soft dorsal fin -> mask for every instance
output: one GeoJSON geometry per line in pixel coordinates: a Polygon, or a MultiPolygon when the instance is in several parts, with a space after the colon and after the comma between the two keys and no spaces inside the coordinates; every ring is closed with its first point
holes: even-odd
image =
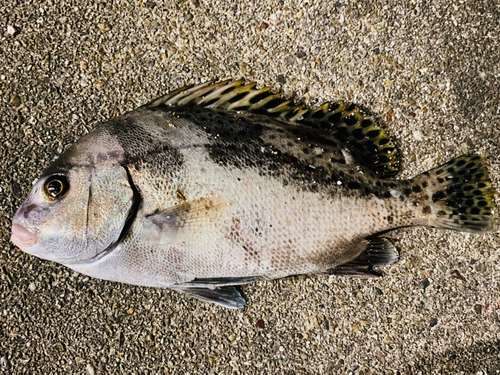
{"type": "Polygon", "coordinates": [[[268,87],[257,89],[255,83],[245,84],[244,80],[230,81],[230,80],[215,83],[211,81],[199,85],[182,88],[157,99],[147,106],[152,107],[164,106],[177,107],[199,106],[207,108],[249,112],[263,115],[294,123],[298,123],[327,131],[344,144],[360,163],[368,168],[382,178],[386,178],[397,174],[399,170],[399,156],[395,145],[379,126],[374,118],[358,107],[353,104],[347,104],[341,101],[326,103],[313,110],[295,104],[290,100],[283,99],[281,94],[272,93],[268,87]]]}

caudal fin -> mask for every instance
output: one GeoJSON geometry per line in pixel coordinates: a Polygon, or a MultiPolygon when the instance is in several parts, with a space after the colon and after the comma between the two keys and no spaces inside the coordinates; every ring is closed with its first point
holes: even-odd
{"type": "Polygon", "coordinates": [[[496,215],[496,209],[494,201],[494,192],[483,158],[475,153],[459,157],[414,178],[415,183],[425,188],[430,199],[430,204],[427,211],[427,225],[438,228],[476,233],[490,229],[493,219],[496,215]]]}

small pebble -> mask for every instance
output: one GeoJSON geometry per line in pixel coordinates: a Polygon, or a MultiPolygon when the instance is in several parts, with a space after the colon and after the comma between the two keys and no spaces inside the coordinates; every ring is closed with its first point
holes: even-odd
{"type": "Polygon", "coordinates": [[[451,273],[450,273],[453,278],[460,280],[463,282],[467,281],[466,280],[460,273],[458,270],[452,270],[451,273]]]}
{"type": "Polygon", "coordinates": [[[87,364],[86,368],[88,375],[94,375],[95,373],[93,366],[91,364],[87,364]]]}
{"type": "Polygon", "coordinates": [[[462,143],[461,145],[461,149],[462,153],[467,154],[465,153],[469,153],[469,149],[466,143],[462,143]]]}
{"type": "Polygon", "coordinates": [[[31,282],[28,287],[31,291],[35,291],[36,287],[35,283],[31,282]]]}
{"type": "Polygon", "coordinates": [[[474,309],[475,313],[479,315],[482,313],[483,307],[481,304],[475,304],[474,309]]]}
{"type": "Polygon", "coordinates": [[[16,34],[17,30],[11,25],[7,25],[7,33],[12,36],[16,34]]]}
{"type": "Polygon", "coordinates": [[[10,100],[10,104],[17,107],[18,106],[21,104],[21,101],[19,96],[17,95],[13,95],[10,100]]]}
{"type": "Polygon", "coordinates": [[[438,321],[437,318],[432,317],[430,320],[430,326],[431,328],[437,325],[438,321]]]}
{"type": "Polygon", "coordinates": [[[11,369],[11,365],[9,361],[6,357],[1,357],[0,360],[0,366],[6,370],[7,370],[11,369]]]}
{"type": "Polygon", "coordinates": [[[98,26],[101,31],[106,32],[112,29],[111,28],[109,25],[110,24],[104,23],[98,23],[98,26]]]}
{"type": "Polygon", "coordinates": [[[301,59],[305,57],[306,57],[306,53],[302,51],[298,51],[296,54],[297,57],[301,59]]]}
{"type": "Polygon", "coordinates": [[[325,330],[329,330],[330,325],[328,320],[326,318],[322,323],[322,325],[325,330]]]}
{"type": "Polygon", "coordinates": [[[485,272],[486,270],[486,264],[482,262],[475,265],[475,270],[478,272],[485,272]]]}
{"type": "Polygon", "coordinates": [[[260,319],[256,321],[255,325],[257,328],[264,329],[265,327],[264,321],[261,319],[260,319]]]}
{"type": "Polygon", "coordinates": [[[466,137],[465,140],[466,145],[468,149],[469,150],[467,151],[472,150],[476,147],[475,146],[472,140],[468,137],[466,137]]]}
{"type": "Polygon", "coordinates": [[[189,13],[186,13],[185,17],[185,21],[186,23],[190,23],[193,19],[194,17],[192,13],[188,12],[189,13]]]}
{"type": "Polygon", "coordinates": [[[413,132],[413,136],[415,140],[420,141],[422,141],[423,137],[422,139],[422,134],[420,130],[417,130],[413,132]]]}
{"type": "Polygon", "coordinates": [[[425,290],[430,284],[429,280],[430,279],[426,278],[422,281],[423,289],[425,290]]]}
{"type": "Polygon", "coordinates": [[[12,192],[15,198],[21,198],[22,194],[21,188],[19,184],[15,181],[13,182],[12,183],[12,192]]]}

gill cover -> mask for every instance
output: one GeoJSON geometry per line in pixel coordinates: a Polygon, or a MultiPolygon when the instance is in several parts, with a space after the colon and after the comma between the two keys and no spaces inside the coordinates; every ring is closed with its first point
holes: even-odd
{"type": "Polygon", "coordinates": [[[83,259],[75,259],[75,263],[90,262],[112,250],[117,243],[122,240],[128,231],[136,213],[139,201],[139,196],[126,169],[118,164],[112,167],[100,168],[97,173],[92,173],[88,193],[88,202],[86,211],[87,215],[85,239],[86,255],[83,259]]]}

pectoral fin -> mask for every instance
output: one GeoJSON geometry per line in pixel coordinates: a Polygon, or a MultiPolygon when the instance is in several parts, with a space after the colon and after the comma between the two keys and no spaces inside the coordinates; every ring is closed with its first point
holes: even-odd
{"type": "Polygon", "coordinates": [[[205,302],[214,303],[230,309],[236,309],[243,308],[246,304],[246,302],[239,291],[233,286],[224,286],[226,287],[214,288],[215,289],[206,288],[188,287],[172,288],[172,289],[190,296],[205,302]]]}
{"type": "Polygon", "coordinates": [[[222,213],[230,204],[227,200],[217,197],[209,197],[191,201],[171,207],[147,216],[146,227],[152,240],[160,244],[174,245],[191,236],[199,236],[203,231],[210,230],[222,213]]]}

